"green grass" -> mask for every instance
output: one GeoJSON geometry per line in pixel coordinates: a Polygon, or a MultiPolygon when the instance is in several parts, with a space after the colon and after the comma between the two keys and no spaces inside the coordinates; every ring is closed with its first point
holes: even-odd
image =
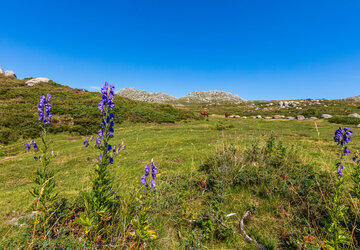
{"type": "MultiPolygon", "coordinates": [[[[320,171],[333,171],[337,149],[332,140],[333,133],[338,126],[324,121],[316,121],[318,132],[313,121],[253,120],[226,120],[222,118],[210,118],[209,121],[201,121],[181,122],[169,124],[137,124],[129,122],[115,125],[115,136],[112,142],[126,144],[127,148],[116,158],[111,170],[115,173],[119,196],[126,197],[142,189],[140,178],[144,171],[144,166],[153,158],[159,170],[158,179],[159,201],[164,202],[156,206],[169,208],[155,215],[154,228],[158,235],[155,246],[174,248],[181,247],[185,239],[189,239],[191,231],[182,231],[186,235],[179,236],[174,221],[174,216],[179,213],[179,204],[171,205],[167,199],[173,195],[174,200],[180,199],[178,193],[171,191],[169,179],[179,176],[186,176],[186,181],[197,181],[199,177],[199,166],[217,151],[223,151],[225,146],[233,144],[240,150],[248,149],[256,142],[264,144],[271,134],[290,148],[294,147],[301,162],[315,166],[320,171]],[[227,129],[221,130],[215,129],[219,122],[226,125],[227,129]]],[[[31,178],[34,173],[37,162],[33,160],[34,154],[26,151],[20,141],[4,146],[0,146],[0,208],[0,234],[6,237],[16,233],[17,228],[6,224],[10,219],[26,214],[26,210],[32,200],[28,190],[32,187],[31,178]]],[[[67,133],[51,134],[54,150],[59,154],[52,163],[52,168],[57,170],[56,179],[58,185],[57,189],[61,197],[72,199],[78,196],[80,191],[89,189],[89,174],[93,169],[92,165],[97,156],[95,151],[89,148],[84,148],[82,140],[86,137],[78,136],[67,133]]],[[[248,190],[236,190],[228,189],[224,205],[225,213],[238,213],[236,217],[228,219],[230,224],[237,225],[239,218],[249,205],[258,204],[258,213],[247,222],[250,232],[260,238],[270,246],[278,244],[278,236],[268,230],[275,230],[282,225],[275,226],[281,221],[272,211],[273,203],[278,201],[263,201],[248,190]]],[[[204,206],[202,193],[193,193],[191,190],[184,194],[187,198],[192,197],[181,202],[181,212],[188,217],[198,217],[204,206]]],[[[215,247],[248,246],[240,235],[231,242],[225,242],[214,240],[204,243],[209,248],[215,247]]],[[[354,132],[351,144],[352,150],[360,150],[360,130],[352,127],[354,132]]]]}

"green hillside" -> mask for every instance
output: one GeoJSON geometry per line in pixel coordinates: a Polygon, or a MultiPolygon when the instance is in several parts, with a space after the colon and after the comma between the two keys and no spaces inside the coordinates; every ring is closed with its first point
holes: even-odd
{"type": "MultiPolygon", "coordinates": [[[[75,89],[52,82],[46,83],[39,83],[31,87],[26,85],[25,80],[6,77],[0,74],[0,113],[1,117],[0,124],[0,144],[7,144],[20,138],[33,138],[39,136],[40,131],[37,119],[37,105],[40,96],[50,93],[53,97],[52,101],[53,105],[52,111],[53,115],[50,132],[55,133],[66,131],[83,135],[94,133],[99,129],[99,124],[101,115],[98,111],[97,106],[101,96],[100,93],[90,92],[80,89],[75,89]]],[[[121,97],[115,96],[114,100],[115,104],[115,122],[119,123],[126,120],[144,123],[150,122],[161,123],[173,123],[182,120],[195,118],[193,114],[185,110],[180,110],[169,105],[153,104],[129,100],[121,97]]]]}

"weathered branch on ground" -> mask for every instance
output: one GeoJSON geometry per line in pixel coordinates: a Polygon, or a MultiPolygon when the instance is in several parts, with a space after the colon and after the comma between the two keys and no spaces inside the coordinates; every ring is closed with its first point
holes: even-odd
{"type": "Polygon", "coordinates": [[[254,239],[252,238],[245,232],[244,227],[244,221],[247,216],[251,214],[251,211],[249,210],[247,210],[245,214],[243,216],[240,221],[240,229],[242,233],[245,240],[249,242],[253,242],[259,249],[265,249],[265,247],[259,243],[254,239]]]}

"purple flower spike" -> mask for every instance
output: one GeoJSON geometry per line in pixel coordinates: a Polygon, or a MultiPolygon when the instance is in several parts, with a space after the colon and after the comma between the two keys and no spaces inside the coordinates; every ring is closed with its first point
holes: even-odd
{"type": "Polygon", "coordinates": [[[89,145],[89,140],[86,138],[84,141],[85,148],[86,147],[90,146],[89,145]]]}
{"type": "Polygon", "coordinates": [[[39,119],[42,123],[46,124],[50,123],[50,118],[51,120],[52,115],[50,111],[51,107],[51,105],[49,102],[51,98],[51,95],[49,94],[47,94],[47,98],[44,96],[41,97],[39,102],[38,105],[39,119]]]}

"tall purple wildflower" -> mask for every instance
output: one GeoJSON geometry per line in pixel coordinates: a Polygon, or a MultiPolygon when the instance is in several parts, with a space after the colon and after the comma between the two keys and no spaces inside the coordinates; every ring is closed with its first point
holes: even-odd
{"type": "Polygon", "coordinates": [[[51,123],[50,122],[50,120],[52,116],[51,111],[50,113],[51,106],[50,102],[51,96],[50,94],[47,94],[47,96],[42,96],[38,104],[39,120],[40,121],[45,124],[51,123]]]}
{"type": "MultiPolygon", "coordinates": [[[[151,185],[152,189],[156,190],[155,189],[156,185],[156,180],[155,182],[156,175],[158,170],[153,161],[151,163],[151,176],[152,174],[151,185]]],[[[141,181],[144,186],[148,189],[149,185],[147,179],[147,177],[150,173],[150,168],[148,164],[145,167],[145,174],[141,177],[141,181]]]]}
{"type": "Polygon", "coordinates": [[[345,156],[349,154],[350,154],[350,149],[347,147],[346,146],[344,147],[345,144],[348,144],[351,140],[350,136],[354,133],[348,128],[344,128],[340,127],[335,131],[334,140],[335,143],[336,141],[337,145],[341,145],[342,151],[340,158],[340,162],[339,162],[336,164],[337,168],[337,173],[336,173],[338,177],[343,178],[343,174],[342,172],[343,166],[342,161],[344,157],[345,156]]]}

